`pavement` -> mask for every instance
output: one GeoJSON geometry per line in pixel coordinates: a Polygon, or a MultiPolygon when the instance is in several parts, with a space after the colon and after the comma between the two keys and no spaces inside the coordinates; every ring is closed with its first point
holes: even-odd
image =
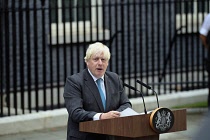
{"type": "MultiPolygon", "coordinates": [[[[208,111],[206,107],[205,109],[189,110],[188,108],[187,113],[187,129],[186,131],[182,131],[170,133],[162,134],[160,136],[160,140],[191,140],[198,132],[205,123],[205,120],[209,119],[210,117],[208,117],[208,111]]],[[[0,136],[0,140],[66,140],[66,127],[57,127],[55,128],[54,128],[39,130],[32,131],[19,133],[15,134],[2,135],[0,136]]],[[[210,136],[206,136],[206,140],[208,139],[209,140],[210,138],[210,136]]]]}

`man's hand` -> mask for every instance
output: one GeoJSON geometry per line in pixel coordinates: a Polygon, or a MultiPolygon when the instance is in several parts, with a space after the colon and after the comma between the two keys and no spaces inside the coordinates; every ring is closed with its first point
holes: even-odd
{"type": "Polygon", "coordinates": [[[120,112],[116,111],[110,111],[106,113],[102,113],[100,117],[100,119],[107,119],[116,118],[120,117],[120,112]]]}

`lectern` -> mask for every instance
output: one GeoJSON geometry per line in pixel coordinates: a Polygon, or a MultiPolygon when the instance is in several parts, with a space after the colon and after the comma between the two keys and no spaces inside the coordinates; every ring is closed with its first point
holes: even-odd
{"type": "MultiPolygon", "coordinates": [[[[85,132],[93,133],[104,134],[115,136],[115,140],[159,140],[159,135],[161,134],[155,131],[154,131],[150,125],[150,115],[152,114],[146,114],[142,115],[139,115],[123,117],[111,119],[92,121],[81,122],[79,125],[80,129],[80,131],[85,132]]],[[[186,126],[186,109],[181,109],[177,110],[172,110],[174,117],[174,123],[173,125],[167,133],[171,132],[182,131],[187,129],[186,126]]]]}

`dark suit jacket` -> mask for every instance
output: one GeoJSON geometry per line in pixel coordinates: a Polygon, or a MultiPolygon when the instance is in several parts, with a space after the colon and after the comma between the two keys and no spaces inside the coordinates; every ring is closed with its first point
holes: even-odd
{"type": "Polygon", "coordinates": [[[124,92],[124,90],[122,86],[122,83],[119,77],[116,73],[110,72],[107,71],[104,76],[106,93],[106,109],[104,110],[98,89],[93,79],[86,68],[80,73],[78,73],[68,77],[67,78],[64,90],[64,95],[65,103],[69,116],[68,120],[67,133],[67,140],[79,139],[84,140],[107,140],[107,137],[103,135],[100,135],[84,133],[79,131],[79,122],[92,120],[94,115],[97,113],[107,112],[112,110],[121,111],[127,108],[127,107],[131,107],[131,104],[127,96],[124,92]]]}

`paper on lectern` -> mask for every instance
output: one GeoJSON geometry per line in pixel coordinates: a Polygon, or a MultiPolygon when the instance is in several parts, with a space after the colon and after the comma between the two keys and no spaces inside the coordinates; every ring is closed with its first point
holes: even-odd
{"type": "Polygon", "coordinates": [[[139,113],[138,113],[132,109],[131,108],[127,108],[121,112],[120,113],[120,117],[130,116],[139,115],[139,113]]]}

